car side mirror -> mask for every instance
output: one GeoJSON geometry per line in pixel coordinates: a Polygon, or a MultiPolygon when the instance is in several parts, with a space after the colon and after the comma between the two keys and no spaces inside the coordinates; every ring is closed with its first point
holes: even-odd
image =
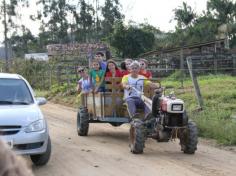
{"type": "Polygon", "coordinates": [[[43,105],[47,103],[47,102],[46,98],[42,97],[36,97],[36,103],[39,105],[43,105]]]}

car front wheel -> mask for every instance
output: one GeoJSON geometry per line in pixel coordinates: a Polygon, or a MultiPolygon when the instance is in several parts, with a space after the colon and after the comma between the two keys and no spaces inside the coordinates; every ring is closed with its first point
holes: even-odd
{"type": "Polygon", "coordinates": [[[47,148],[45,153],[36,155],[31,155],[30,157],[32,161],[34,164],[34,165],[39,166],[46,165],[48,162],[50,158],[51,154],[51,141],[49,136],[48,139],[48,143],[47,148]]]}

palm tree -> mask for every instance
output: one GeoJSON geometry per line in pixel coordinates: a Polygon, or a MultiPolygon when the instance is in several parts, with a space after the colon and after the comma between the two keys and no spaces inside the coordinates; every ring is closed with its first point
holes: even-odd
{"type": "Polygon", "coordinates": [[[183,2],[183,6],[178,8],[174,9],[174,13],[175,15],[174,20],[178,21],[177,22],[177,24],[178,28],[182,29],[182,28],[186,27],[191,24],[191,22],[195,19],[196,15],[190,6],[188,6],[186,2],[183,2]]]}

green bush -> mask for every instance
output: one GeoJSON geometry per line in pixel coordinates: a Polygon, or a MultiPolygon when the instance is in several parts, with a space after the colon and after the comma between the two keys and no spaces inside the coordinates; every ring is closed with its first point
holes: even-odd
{"type": "Polygon", "coordinates": [[[68,85],[67,83],[63,83],[62,85],[57,85],[59,84],[52,85],[50,92],[50,95],[53,96],[58,95],[56,94],[67,95],[72,95],[76,94],[76,86],[77,85],[73,84],[68,85]]]}

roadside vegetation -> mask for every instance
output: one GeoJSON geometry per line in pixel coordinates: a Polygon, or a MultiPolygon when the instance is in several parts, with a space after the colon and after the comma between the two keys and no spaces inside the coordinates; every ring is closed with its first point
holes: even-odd
{"type": "Polygon", "coordinates": [[[71,84],[69,85],[65,83],[61,85],[55,84],[48,90],[36,89],[35,94],[36,92],[36,96],[41,96],[45,97],[50,101],[54,102],[55,103],[62,104],[67,106],[71,106],[75,108],[77,107],[77,97],[76,88],[76,84],[71,84]]]}

